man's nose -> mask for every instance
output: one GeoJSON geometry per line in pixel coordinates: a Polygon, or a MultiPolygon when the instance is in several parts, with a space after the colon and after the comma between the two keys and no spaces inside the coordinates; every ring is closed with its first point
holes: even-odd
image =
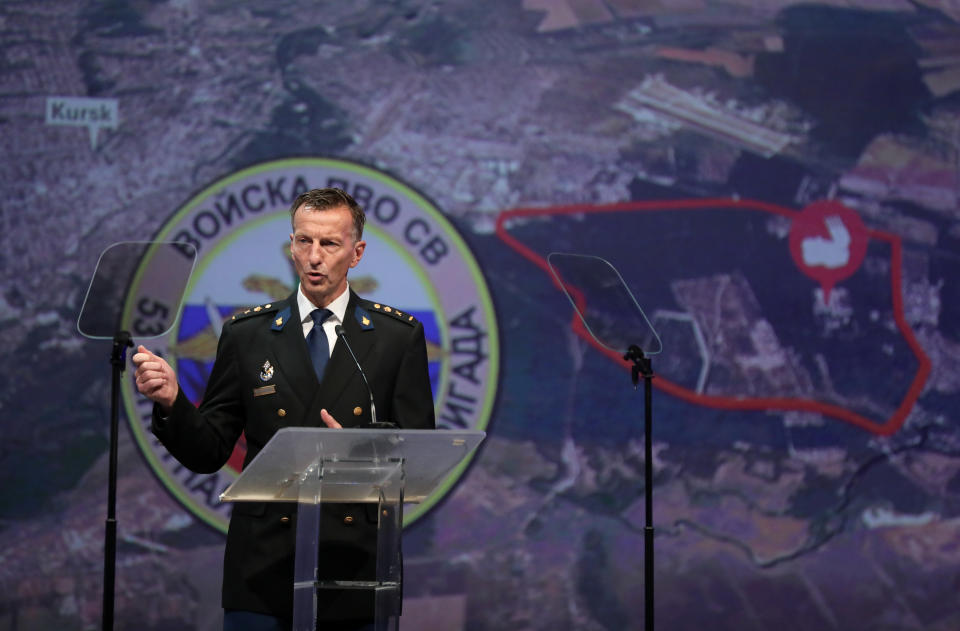
{"type": "Polygon", "coordinates": [[[311,265],[317,265],[321,264],[323,259],[322,254],[322,249],[319,245],[315,245],[311,247],[308,255],[308,259],[311,265]]]}

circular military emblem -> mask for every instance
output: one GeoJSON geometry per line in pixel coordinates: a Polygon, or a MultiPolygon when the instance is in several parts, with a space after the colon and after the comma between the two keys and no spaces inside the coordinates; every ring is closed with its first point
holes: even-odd
{"type": "MultiPolygon", "coordinates": [[[[333,159],[301,158],[268,162],[242,170],[213,183],[174,213],[157,235],[155,240],[191,244],[199,258],[187,287],[182,314],[166,335],[144,342],[149,349],[165,357],[177,373],[182,390],[195,404],[201,402],[224,322],[243,309],[288,297],[296,288],[297,278],[289,253],[290,204],[301,193],[320,186],[346,189],[365,209],[368,221],[363,236],[368,245],[361,264],[350,272],[350,287],[363,297],[388,304],[417,317],[424,325],[438,428],[486,429],[496,392],[499,360],[498,337],[493,306],[484,278],[468,246],[450,222],[429,201],[400,181],[368,167],[333,159]]],[[[225,533],[232,504],[219,502],[219,495],[237,478],[245,452],[245,440],[241,437],[228,463],[215,474],[197,474],[180,465],[149,432],[152,403],[136,391],[132,377],[123,382],[123,396],[133,435],[148,464],[169,491],[198,518],[225,533]]],[[[164,330],[177,315],[168,306],[155,304],[138,269],[126,297],[125,312],[135,314],[134,339],[164,330]]],[[[427,500],[406,512],[405,523],[413,522],[452,489],[465,468],[465,462],[427,500]]],[[[267,361],[260,368],[260,378],[268,383],[274,369],[267,361]]]]}

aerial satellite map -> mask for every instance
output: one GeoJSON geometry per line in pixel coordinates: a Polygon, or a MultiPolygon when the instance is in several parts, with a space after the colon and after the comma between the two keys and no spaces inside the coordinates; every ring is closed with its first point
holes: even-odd
{"type": "MultiPolygon", "coordinates": [[[[960,629],[960,4],[951,0],[365,0],[5,0],[0,6],[0,344],[5,358],[0,384],[4,439],[0,445],[0,631],[100,629],[110,428],[110,341],[76,325],[82,311],[129,316],[134,339],[168,358],[192,402],[201,403],[222,327],[235,313],[288,296],[298,282],[290,257],[290,203],[309,187],[343,187],[366,208],[368,253],[348,278],[356,293],[414,315],[424,326],[438,429],[484,430],[484,443],[424,502],[405,508],[403,628],[430,631],[546,630],[627,631],[645,629],[645,566],[652,564],[656,625],[662,629],[904,631],[960,629]],[[146,261],[109,270],[115,283],[96,303],[87,293],[102,252],[115,242],[169,241],[197,253],[181,306],[153,299],[146,261]],[[644,554],[645,423],[643,387],[635,390],[623,349],[598,330],[646,345],[639,321],[656,333],[652,403],[653,558],[644,554]],[[618,286],[631,300],[581,319],[593,280],[580,277],[569,298],[551,262],[559,252],[608,260],[618,286]]],[[[219,496],[238,476],[247,446],[243,438],[221,472],[196,474],[175,461],[150,433],[151,402],[137,393],[128,357],[120,402],[115,628],[145,631],[222,629],[220,595],[226,527],[233,507],[219,496]]]]}

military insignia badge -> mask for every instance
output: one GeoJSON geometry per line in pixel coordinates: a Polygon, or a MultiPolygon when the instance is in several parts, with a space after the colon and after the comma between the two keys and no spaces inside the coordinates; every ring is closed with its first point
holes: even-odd
{"type": "MultiPolygon", "coordinates": [[[[371,296],[378,277],[390,278],[395,305],[361,298],[351,316],[356,332],[385,328],[384,335],[393,335],[396,325],[414,327],[421,323],[426,345],[438,427],[486,430],[496,399],[501,361],[497,314],[479,264],[466,241],[440,208],[388,173],[338,159],[298,157],[262,162],[197,186],[203,190],[174,211],[156,234],[199,246],[200,256],[184,300],[182,322],[174,334],[157,339],[152,350],[164,352],[177,373],[191,375],[180,386],[191,401],[202,399],[215,348],[209,327],[215,312],[236,315],[225,331],[238,328],[262,341],[260,361],[249,355],[240,370],[249,378],[242,395],[258,402],[258,411],[282,422],[295,416],[289,393],[281,396],[278,372],[270,346],[283,343],[277,335],[303,338],[296,301],[279,298],[296,290],[286,257],[278,248],[254,257],[251,252],[268,244],[285,244],[290,225],[289,202],[316,183],[336,181],[360,198],[368,209],[366,239],[376,256],[364,259],[364,273],[369,275],[371,296]],[[263,294],[266,304],[247,302],[263,294]]],[[[129,426],[149,466],[168,491],[193,517],[226,534],[232,503],[216,501],[217,492],[240,476],[240,458],[232,459],[220,471],[200,476],[181,466],[151,434],[148,421],[152,402],[138,394],[133,379],[123,379],[122,387],[129,426]]],[[[124,312],[137,313],[144,300],[152,300],[148,268],[151,258],[146,254],[126,290],[124,312]]],[[[456,486],[459,473],[448,478],[428,499],[403,512],[406,526],[432,511],[456,486]]],[[[357,417],[348,406],[343,414],[356,422],[368,416],[362,396],[352,403],[362,411],[357,417]]],[[[360,289],[363,280],[357,277],[351,284],[360,289]]]]}
{"type": "Polygon", "coordinates": [[[260,377],[262,381],[268,381],[273,378],[274,371],[274,367],[270,364],[269,360],[266,360],[261,368],[260,377]]]}

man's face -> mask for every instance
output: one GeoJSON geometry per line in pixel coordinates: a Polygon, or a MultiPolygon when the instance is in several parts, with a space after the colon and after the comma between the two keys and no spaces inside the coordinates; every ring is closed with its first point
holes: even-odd
{"type": "Polygon", "coordinates": [[[305,295],[318,307],[324,308],[346,288],[348,270],[356,266],[361,259],[365,248],[365,241],[355,241],[352,216],[349,209],[344,206],[319,211],[301,206],[294,215],[293,232],[290,236],[291,242],[291,255],[305,295]]]}

